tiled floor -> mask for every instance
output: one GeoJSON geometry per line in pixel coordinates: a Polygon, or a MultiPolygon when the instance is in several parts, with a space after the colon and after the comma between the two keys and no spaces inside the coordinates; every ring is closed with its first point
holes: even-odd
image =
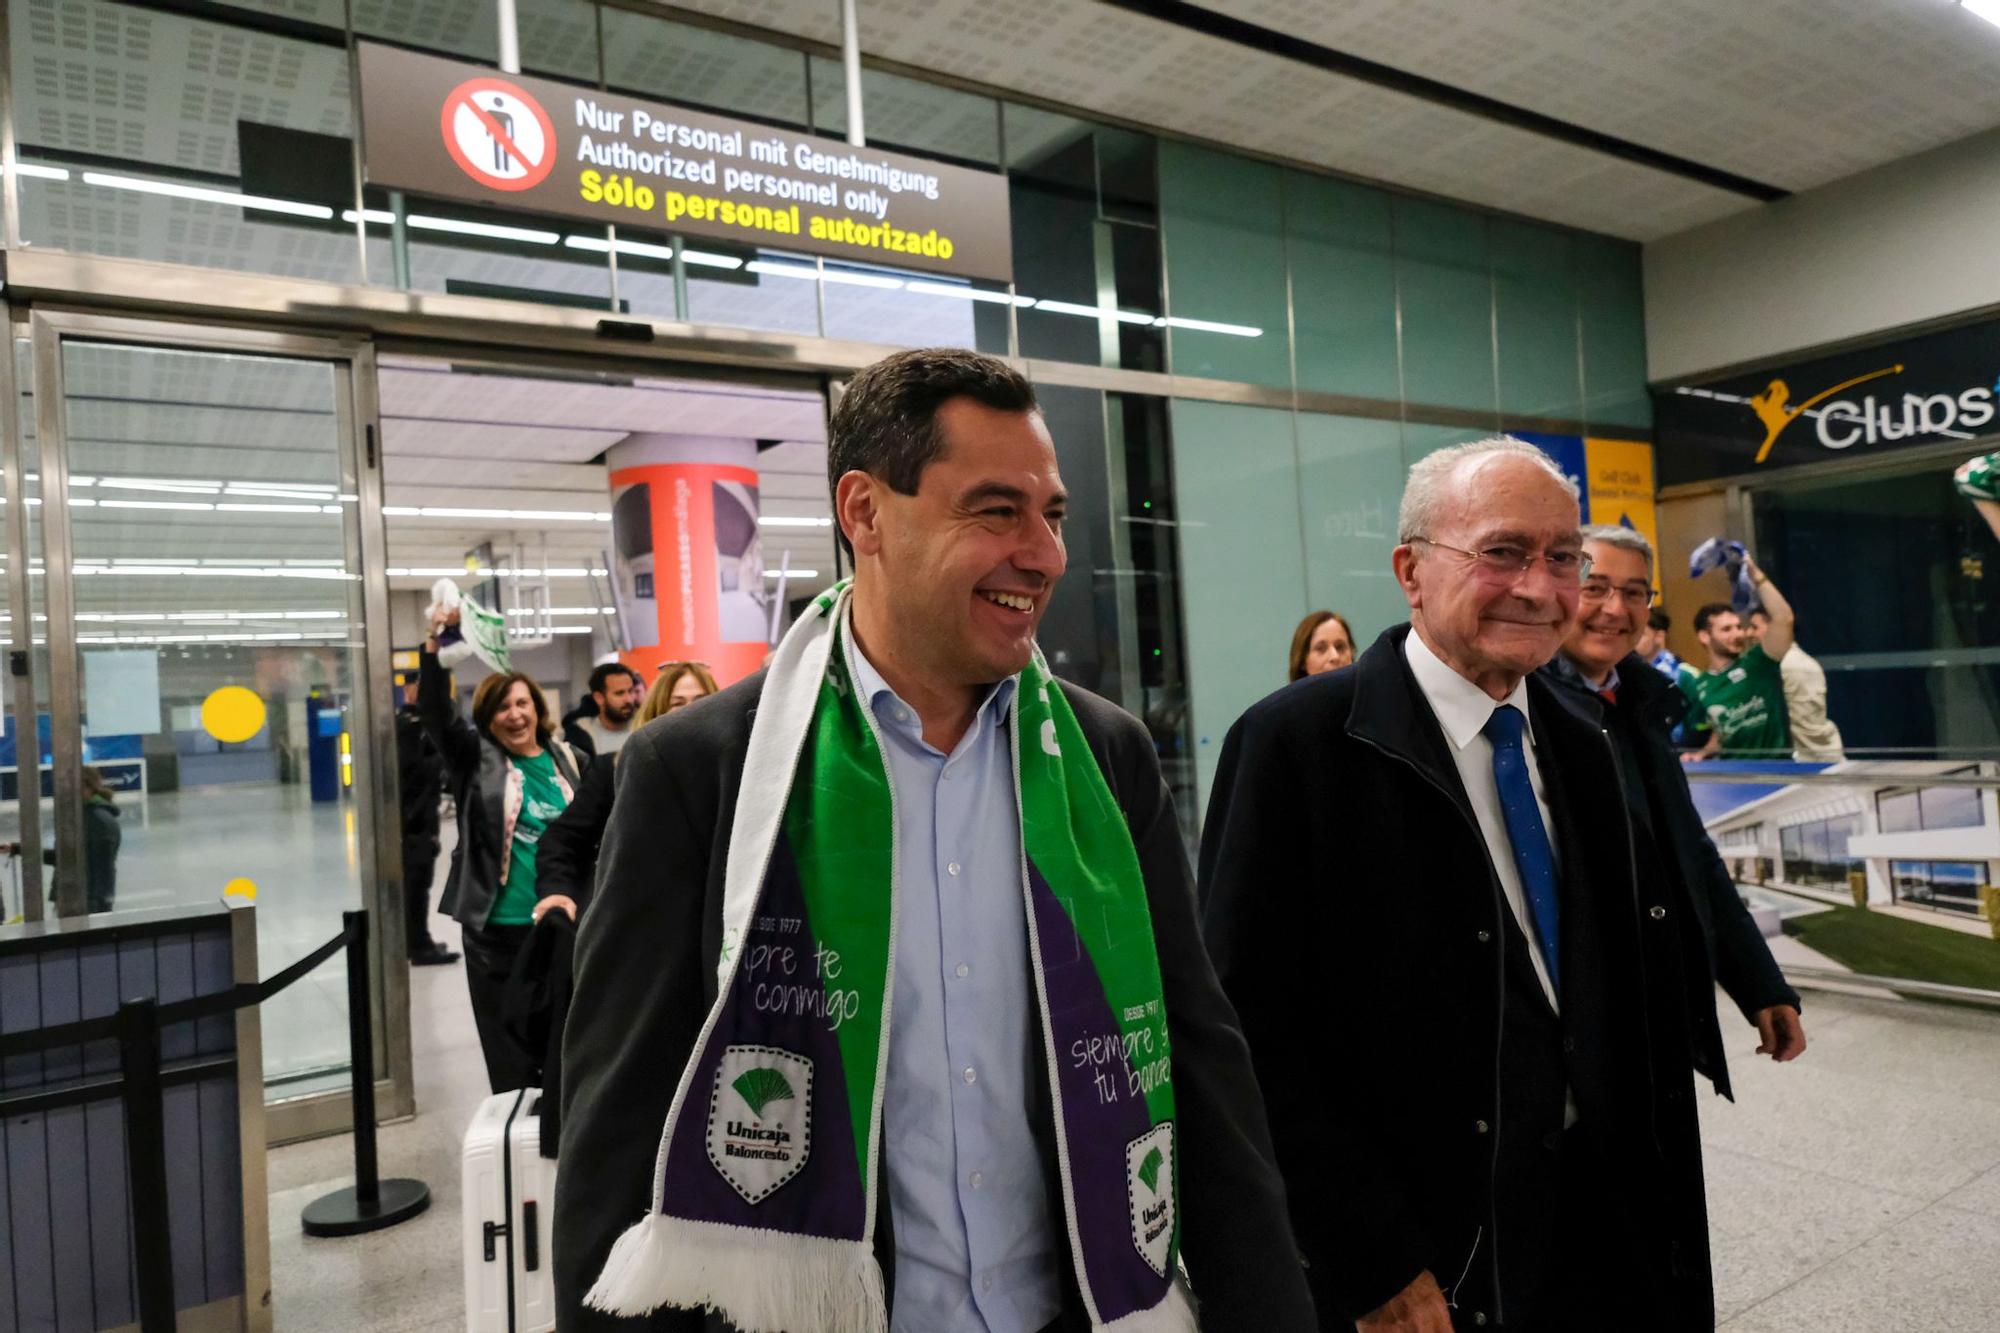
{"type": "MultiPolygon", "coordinates": [[[[1704,1100],[1703,1113],[1719,1318],[1730,1333],[1991,1332],[2000,1323],[2000,1014],[1814,992],[1806,998],[1810,1050],[1800,1062],[1780,1067],[1754,1057],[1755,1034],[1724,1006],[1739,1101],[1704,1100]]],[[[298,1230],[298,1210],[344,1180],[350,1147],[346,1137],[275,1150],[269,1159],[275,1303],[280,1330],[446,1330],[463,1328],[458,1232],[459,1140],[485,1085],[459,968],[416,969],[413,1005],[419,1116],[381,1131],[383,1173],[417,1176],[430,1184],[435,1202],[427,1215],[390,1231],[348,1240],[307,1240],[298,1230]]]]}

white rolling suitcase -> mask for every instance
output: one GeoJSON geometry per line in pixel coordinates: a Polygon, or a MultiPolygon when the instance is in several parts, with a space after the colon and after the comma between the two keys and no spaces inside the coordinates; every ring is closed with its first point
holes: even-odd
{"type": "Polygon", "coordinates": [[[463,1153],[462,1236],[468,1333],[544,1333],[555,1328],[549,1237],[557,1163],[540,1155],[539,1089],[495,1093],[482,1103],[465,1134],[463,1153]]]}

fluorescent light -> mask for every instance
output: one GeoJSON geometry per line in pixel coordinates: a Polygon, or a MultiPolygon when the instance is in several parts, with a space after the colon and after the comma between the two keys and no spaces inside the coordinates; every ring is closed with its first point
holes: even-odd
{"type": "Polygon", "coordinates": [[[555,245],[562,239],[557,232],[414,214],[406,219],[407,225],[414,229],[444,232],[543,245],[555,245]]]}
{"type": "Polygon", "coordinates": [[[833,519],[826,517],[761,515],[758,520],[760,526],[773,527],[823,528],[832,527],[833,519]]]}
{"type": "MultiPolygon", "coordinates": [[[[546,632],[553,635],[593,634],[593,626],[552,626],[546,632]]],[[[510,635],[525,637],[539,632],[532,627],[510,625],[506,628],[510,635]]]]}
{"type": "Polygon", "coordinates": [[[84,184],[219,204],[322,220],[332,220],[335,212],[328,206],[255,196],[176,182],[154,180],[88,171],[81,174],[84,184]]]}
{"type": "Polygon", "coordinates": [[[67,168],[17,162],[15,168],[16,174],[22,177],[66,181],[70,179],[71,173],[67,168]]]}
{"type": "Polygon", "coordinates": [[[2000,26],[2000,0],[1961,0],[1961,6],[1968,12],[1990,23],[2000,26]]]}
{"type": "Polygon", "coordinates": [[[1261,328],[1230,323],[1179,317],[1165,317],[1158,322],[1167,327],[1247,337],[1261,337],[1263,332],[1261,328]]]}
{"type": "MultiPolygon", "coordinates": [[[[144,478],[107,478],[98,479],[95,484],[100,488],[154,491],[182,494],[216,494],[222,490],[224,483],[198,480],[154,479],[144,478]]],[[[72,485],[77,484],[73,478],[72,485]]]]}
{"type": "Polygon", "coordinates": [[[339,505],[314,505],[263,503],[233,503],[225,501],[212,506],[218,511],[273,513],[340,514],[339,505]]]}
{"type": "Polygon", "coordinates": [[[818,271],[813,267],[759,260],[750,262],[745,266],[748,271],[764,275],[809,280],[819,277],[818,271]]]}
{"type": "Polygon", "coordinates": [[[1022,308],[1034,307],[1038,304],[1035,298],[976,288],[923,280],[910,280],[904,285],[910,293],[957,298],[995,304],[1012,304],[1022,308]]]}
{"type": "Polygon", "coordinates": [[[744,266],[744,261],[736,257],[693,250],[683,250],[682,257],[686,264],[734,270],[744,266]]]}
{"type": "Polygon", "coordinates": [[[822,274],[824,280],[831,283],[887,290],[900,290],[906,286],[904,280],[873,274],[855,272],[837,269],[823,269],[822,274]]]}
{"type": "Polygon", "coordinates": [[[510,569],[447,567],[390,567],[385,572],[388,577],[449,578],[529,577],[564,578],[584,578],[592,576],[593,571],[582,568],[510,569]]]}
{"type": "MultiPolygon", "coordinates": [[[[591,616],[616,614],[616,608],[612,606],[595,607],[589,606],[561,607],[546,607],[546,615],[586,615],[591,616]]],[[[530,616],[544,613],[543,609],[530,607],[508,607],[504,613],[513,616],[530,616]]]]}
{"type": "MultiPolygon", "coordinates": [[[[810,579],[819,577],[819,571],[813,569],[793,567],[782,572],[782,576],[789,578],[810,579]]],[[[777,579],[781,576],[781,571],[774,569],[766,569],[765,574],[766,578],[777,579]]]]}
{"type": "Polygon", "coordinates": [[[391,210],[367,209],[358,213],[352,209],[342,210],[341,217],[342,221],[351,224],[364,219],[367,222],[382,225],[392,225],[395,220],[395,215],[391,210]]]}
{"type": "Polygon", "coordinates": [[[604,238],[578,235],[570,235],[563,240],[566,247],[598,253],[615,252],[619,254],[651,258],[664,261],[673,259],[673,249],[669,246],[621,239],[614,243],[604,238]]]}
{"type": "Polygon", "coordinates": [[[212,511],[217,507],[213,504],[204,502],[180,501],[104,500],[95,502],[97,507],[148,510],[199,511],[212,511]]]}
{"type": "Polygon", "coordinates": [[[610,522],[610,512],[498,509],[494,508],[385,506],[382,511],[385,516],[397,517],[497,519],[504,520],[610,522]]]}
{"type": "Polygon", "coordinates": [[[1156,325],[1159,317],[1149,314],[1099,306],[1091,306],[1046,299],[1042,299],[1035,303],[1035,308],[1044,311],[1096,319],[1108,317],[1123,323],[1142,325],[1156,325]]]}

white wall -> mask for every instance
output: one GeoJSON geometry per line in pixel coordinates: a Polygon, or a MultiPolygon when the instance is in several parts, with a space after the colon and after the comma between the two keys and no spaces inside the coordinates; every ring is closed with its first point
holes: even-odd
{"type": "Polygon", "coordinates": [[[1643,248],[1649,377],[1656,381],[1673,379],[2000,304],[2000,130],[1994,130],[1649,244],[1643,248]]]}

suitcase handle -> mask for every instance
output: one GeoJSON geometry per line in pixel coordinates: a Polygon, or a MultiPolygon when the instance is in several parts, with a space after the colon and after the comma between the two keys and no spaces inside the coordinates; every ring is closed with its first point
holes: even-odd
{"type": "Polygon", "coordinates": [[[524,1272],[535,1273],[539,1267],[539,1251],[537,1217],[537,1202],[530,1200],[522,1204],[522,1237],[524,1249],[524,1272]]]}

